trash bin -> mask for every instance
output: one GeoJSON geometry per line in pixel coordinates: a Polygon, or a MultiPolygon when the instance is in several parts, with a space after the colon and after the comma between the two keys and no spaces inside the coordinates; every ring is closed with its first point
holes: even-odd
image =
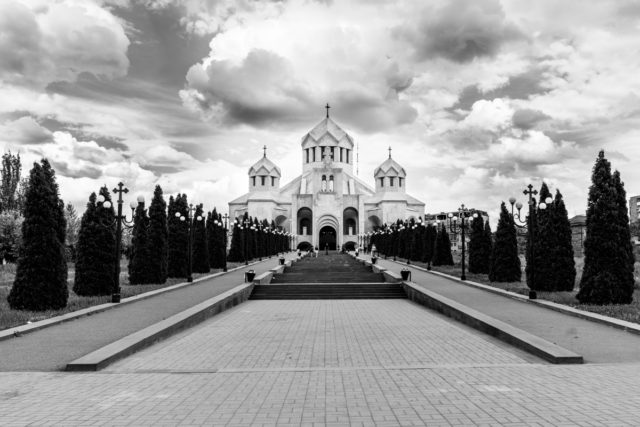
{"type": "Polygon", "coordinates": [[[250,270],[246,272],[245,273],[245,282],[253,282],[254,278],[255,278],[255,274],[254,270],[250,270]]]}
{"type": "Polygon", "coordinates": [[[407,269],[403,269],[402,271],[401,269],[401,274],[402,280],[410,280],[411,275],[411,271],[407,269]]]}
{"type": "Polygon", "coordinates": [[[372,257],[371,260],[372,264],[376,264],[377,259],[376,257],[372,257]]]}
{"type": "Polygon", "coordinates": [[[280,265],[284,265],[285,263],[285,259],[283,258],[279,258],[279,261],[280,265]]]}

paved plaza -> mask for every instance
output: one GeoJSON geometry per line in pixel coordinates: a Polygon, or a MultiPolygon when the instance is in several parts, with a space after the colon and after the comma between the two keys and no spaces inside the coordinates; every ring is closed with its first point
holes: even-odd
{"type": "Polygon", "coordinates": [[[0,373],[0,425],[132,425],[139,426],[200,425],[257,426],[280,425],[390,426],[403,425],[509,425],[513,426],[568,425],[638,425],[640,418],[640,363],[553,366],[405,300],[327,300],[323,301],[249,301],[169,339],[117,363],[100,373],[0,373]]]}

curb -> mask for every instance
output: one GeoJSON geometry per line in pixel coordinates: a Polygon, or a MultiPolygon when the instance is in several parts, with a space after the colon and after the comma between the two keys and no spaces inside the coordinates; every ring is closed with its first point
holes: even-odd
{"type": "MultiPolygon", "coordinates": [[[[576,317],[602,324],[634,334],[640,335],[640,324],[638,324],[574,308],[566,305],[538,299],[530,300],[527,296],[476,282],[466,280],[464,281],[454,276],[444,273],[427,269],[411,264],[410,267],[428,273],[440,276],[447,279],[472,287],[484,290],[523,302],[540,306],[552,310],[576,317]]],[[[396,264],[405,265],[405,263],[399,261],[387,260],[396,264]]]]}
{"type": "Polygon", "coordinates": [[[77,359],[67,364],[66,371],[97,371],[114,362],[170,336],[180,331],[203,321],[217,314],[235,306],[247,300],[253,289],[253,283],[238,285],[230,290],[141,330],[129,335],[77,359]]]}
{"type": "Polygon", "coordinates": [[[176,290],[210,279],[258,264],[263,261],[254,261],[254,262],[236,267],[225,272],[222,271],[195,279],[191,282],[183,282],[163,288],[147,292],[130,297],[122,299],[120,303],[106,303],[90,307],[28,324],[10,328],[0,331],[0,341],[2,341],[13,338],[72,320],[98,313],[117,307],[155,296],[156,295],[176,290]]]}
{"type": "Polygon", "coordinates": [[[441,313],[453,319],[497,338],[520,349],[535,355],[555,364],[580,364],[584,363],[583,357],[575,353],[541,338],[477,311],[434,292],[420,288],[411,282],[403,281],[402,285],[409,299],[417,303],[441,313]]]}

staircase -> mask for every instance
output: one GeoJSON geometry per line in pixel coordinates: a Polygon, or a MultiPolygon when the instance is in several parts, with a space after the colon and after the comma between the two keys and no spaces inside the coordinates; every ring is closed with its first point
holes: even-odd
{"type": "Polygon", "coordinates": [[[368,267],[345,254],[330,252],[328,256],[321,252],[318,257],[307,257],[286,268],[281,274],[276,274],[269,285],[255,285],[250,300],[264,299],[377,299],[388,298],[407,298],[400,284],[385,282],[383,274],[374,272],[368,267]]]}

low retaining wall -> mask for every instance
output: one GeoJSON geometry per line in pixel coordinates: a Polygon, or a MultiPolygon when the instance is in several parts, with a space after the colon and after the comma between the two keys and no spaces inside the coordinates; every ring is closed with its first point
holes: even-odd
{"type": "Polygon", "coordinates": [[[217,314],[248,300],[254,286],[252,282],[238,286],[226,292],[157,323],[123,338],[71,362],[66,367],[66,371],[96,371],[102,369],[113,362],[151,345],[180,331],[203,321],[217,314]]]}

